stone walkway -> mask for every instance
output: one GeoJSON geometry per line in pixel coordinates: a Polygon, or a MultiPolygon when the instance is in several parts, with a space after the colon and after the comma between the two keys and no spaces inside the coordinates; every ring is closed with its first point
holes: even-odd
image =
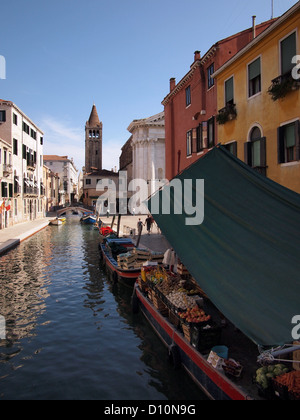
{"type": "Polygon", "coordinates": [[[15,225],[12,227],[6,229],[0,230],[0,257],[4,253],[17,246],[23,241],[41,230],[48,226],[51,218],[44,218],[40,219],[15,225]]]}
{"type": "MultiPolygon", "coordinates": [[[[147,248],[155,252],[164,252],[171,247],[165,237],[161,234],[156,225],[154,225],[152,231],[149,236],[145,225],[143,229],[139,247],[143,248],[147,248]]],[[[128,236],[128,230],[136,229],[136,236],[132,238],[134,243],[136,244],[138,238],[137,233],[137,224],[140,218],[144,224],[147,217],[146,215],[141,216],[122,216],[120,226],[120,236],[128,236]]],[[[105,217],[101,218],[102,222],[110,226],[112,222],[113,218],[111,217],[105,217]]],[[[117,230],[117,223],[118,219],[116,216],[114,226],[114,230],[117,230]]]]}

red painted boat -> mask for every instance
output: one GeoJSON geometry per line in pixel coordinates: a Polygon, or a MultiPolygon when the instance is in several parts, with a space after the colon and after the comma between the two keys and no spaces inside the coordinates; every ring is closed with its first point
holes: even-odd
{"type": "MultiPolygon", "coordinates": [[[[133,288],[136,281],[141,273],[141,269],[134,269],[128,270],[120,268],[116,260],[112,256],[107,248],[105,243],[100,243],[100,256],[103,264],[111,275],[114,282],[120,282],[132,288],[133,288]]],[[[129,251],[134,248],[134,244],[131,240],[126,238],[122,239],[117,238],[110,240],[105,240],[120,244],[125,247],[129,251]]]]}
{"type": "Polygon", "coordinates": [[[137,305],[163,342],[167,347],[174,364],[178,364],[182,365],[202,391],[212,400],[247,400],[260,399],[257,394],[257,388],[251,382],[249,385],[253,392],[251,393],[238,384],[229,379],[222,370],[215,369],[207,360],[208,359],[191,345],[180,331],[171,323],[169,319],[160,313],[147,296],[139,287],[137,281],[133,297],[133,307],[137,305]]]}

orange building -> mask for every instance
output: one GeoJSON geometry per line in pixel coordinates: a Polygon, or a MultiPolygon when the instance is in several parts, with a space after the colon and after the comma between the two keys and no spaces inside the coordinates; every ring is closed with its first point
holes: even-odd
{"type": "Polygon", "coordinates": [[[262,174],[288,188],[300,194],[300,75],[299,71],[300,47],[300,2],[298,2],[264,31],[234,57],[217,70],[214,75],[218,89],[218,134],[219,142],[223,144],[240,159],[262,174]]]}

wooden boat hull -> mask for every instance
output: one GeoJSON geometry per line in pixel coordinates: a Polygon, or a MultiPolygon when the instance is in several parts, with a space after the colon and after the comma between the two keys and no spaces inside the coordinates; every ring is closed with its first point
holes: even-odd
{"type": "Polygon", "coordinates": [[[111,274],[114,282],[120,282],[132,288],[133,288],[138,278],[141,273],[141,269],[131,270],[124,270],[120,269],[115,259],[112,258],[107,252],[104,245],[100,242],[100,256],[102,260],[103,264],[111,274]]]}
{"type": "Polygon", "coordinates": [[[154,306],[144,295],[136,283],[135,288],[136,296],[138,300],[140,309],[155,331],[163,342],[169,349],[175,346],[178,352],[181,365],[182,365],[202,391],[212,400],[245,400],[252,399],[231,381],[223,373],[218,370],[213,368],[207,361],[205,357],[192,346],[184,337],[154,306]]]}
{"type": "Polygon", "coordinates": [[[81,221],[82,221],[82,223],[86,224],[90,224],[94,225],[96,222],[96,217],[90,216],[86,216],[88,217],[83,217],[81,221]]]}
{"type": "Polygon", "coordinates": [[[61,220],[57,219],[55,220],[50,221],[50,225],[57,226],[61,226],[63,223],[61,220]]]}

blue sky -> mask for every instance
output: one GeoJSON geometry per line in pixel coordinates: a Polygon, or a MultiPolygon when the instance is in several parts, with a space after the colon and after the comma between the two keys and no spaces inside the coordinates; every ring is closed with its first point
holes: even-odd
{"type": "MultiPolygon", "coordinates": [[[[163,111],[162,100],[169,92],[169,79],[174,76],[178,81],[187,73],[193,61],[195,50],[199,50],[204,54],[215,42],[251,26],[253,15],[257,15],[257,24],[271,18],[271,0],[217,0],[213,1],[191,0],[83,0],[11,0],[1,5],[0,54],[6,58],[6,80],[0,80],[0,98],[13,101],[45,132],[45,154],[67,155],[74,158],[77,168],[81,169],[84,163],[84,128],[94,102],[97,107],[100,119],[103,123],[103,167],[107,169],[117,166],[121,148],[131,135],[126,129],[133,119],[145,118],[163,111]]],[[[279,16],[295,4],[296,0],[274,0],[274,17],[279,16]]]]}

